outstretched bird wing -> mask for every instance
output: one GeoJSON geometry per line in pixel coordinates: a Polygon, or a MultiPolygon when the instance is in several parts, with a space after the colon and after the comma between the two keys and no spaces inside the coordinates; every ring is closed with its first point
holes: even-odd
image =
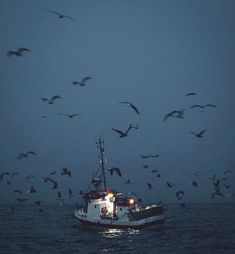
{"type": "Polygon", "coordinates": [[[113,128],[111,128],[112,130],[118,133],[123,136],[125,136],[125,133],[120,130],[113,128]]]}

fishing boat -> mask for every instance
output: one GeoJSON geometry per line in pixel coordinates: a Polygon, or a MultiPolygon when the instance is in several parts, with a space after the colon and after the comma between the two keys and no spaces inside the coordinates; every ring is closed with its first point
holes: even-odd
{"type": "Polygon", "coordinates": [[[111,228],[129,228],[136,229],[155,226],[163,224],[165,219],[163,206],[161,203],[157,203],[145,206],[142,206],[137,198],[122,194],[122,193],[107,187],[104,150],[104,141],[99,137],[97,144],[99,151],[100,164],[95,174],[93,174],[92,179],[86,191],[83,195],[83,204],[78,206],[77,207],[74,212],[75,217],[79,220],[82,225],[94,227],[111,228]]]}

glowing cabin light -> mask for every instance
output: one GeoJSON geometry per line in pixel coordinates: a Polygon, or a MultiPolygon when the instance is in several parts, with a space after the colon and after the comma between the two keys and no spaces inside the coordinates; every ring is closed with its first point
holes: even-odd
{"type": "Polygon", "coordinates": [[[129,199],[128,201],[129,205],[135,204],[133,203],[135,202],[134,199],[129,199]]]}

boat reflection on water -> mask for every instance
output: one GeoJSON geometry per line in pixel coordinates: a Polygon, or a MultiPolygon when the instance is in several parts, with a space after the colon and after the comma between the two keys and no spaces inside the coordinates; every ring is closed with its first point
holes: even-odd
{"type": "Polygon", "coordinates": [[[109,228],[111,229],[106,229],[102,231],[99,232],[99,234],[105,238],[117,238],[124,234],[128,236],[129,235],[136,235],[140,234],[140,230],[134,229],[117,229],[111,228],[113,229],[109,228]]]}

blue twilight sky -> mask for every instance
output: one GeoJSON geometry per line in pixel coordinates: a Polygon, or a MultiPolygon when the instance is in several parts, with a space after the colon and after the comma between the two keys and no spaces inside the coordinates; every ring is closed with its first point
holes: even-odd
{"type": "Polygon", "coordinates": [[[5,175],[0,182],[0,203],[13,202],[16,197],[26,197],[32,201],[40,199],[46,202],[55,202],[57,192],[50,189],[51,184],[42,182],[41,178],[56,170],[57,174],[51,177],[59,182],[59,188],[67,202],[74,202],[81,199],[77,192],[86,189],[93,172],[97,169],[99,162],[95,143],[98,136],[103,136],[105,141],[107,168],[115,166],[121,169],[123,176],[108,176],[109,185],[124,192],[131,191],[146,201],[161,200],[167,202],[176,202],[175,191],[184,190],[183,202],[209,202],[215,187],[211,178],[216,173],[216,179],[231,177],[220,183],[220,191],[225,197],[217,196],[213,202],[234,202],[235,162],[235,120],[234,116],[235,100],[235,0],[76,0],[65,1],[61,0],[0,0],[0,113],[1,117],[0,146],[0,172],[19,173],[16,177],[5,175]],[[120,138],[111,128],[126,130],[131,122],[140,128],[131,130],[126,138],[120,138]],[[163,117],[171,111],[184,109],[184,119],[170,117],[164,122],[163,117]],[[10,57],[5,53],[21,47],[31,49],[21,57],[13,55],[10,57]],[[85,86],[75,86],[71,83],[87,76],[93,77],[85,86]],[[209,107],[203,110],[189,108],[195,104],[215,104],[216,108],[209,107]],[[56,100],[54,104],[43,103],[41,98],[50,98],[55,95],[59,95],[63,98],[56,100]],[[127,101],[137,106],[141,114],[137,115],[131,108],[118,102],[127,101]],[[24,153],[31,150],[37,154],[20,160],[16,158],[19,153],[24,153]],[[61,170],[65,167],[72,171],[72,178],[60,175],[61,170]],[[140,154],[160,154],[159,158],[141,159],[140,154]],[[70,114],[82,112],[82,115],[71,119],[58,113],[70,114]],[[206,128],[203,138],[194,137],[190,132],[199,132],[206,128]],[[73,190],[76,198],[66,199],[68,187],[73,190]],[[60,18],[48,9],[73,17],[75,21],[67,17],[60,18]],[[34,194],[25,194],[32,184],[38,191],[34,194]],[[150,170],[159,169],[162,177],[156,177],[150,170]],[[166,181],[177,184],[172,188],[166,188],[166,181]],[[146,183],[152,183],[153,189],[148,191],[146,183]],[[190,183],[195,180],[199,185],[197,189],[190,183]],[[23,194],[12,193],[16,189],[22,190],[23,194]],[[185,96],[188,92],[195,92],[197,95],[185,96]],[[31,174],[36,177],[30,179],[24,179],[31,174]],[[128,178],[133,184],[124,184],[128,178]],[[194,175],[199,170],[201,175],[194,175]],[[225,174],[226,170],[234,171],[225,174]],[[142,165],[149,165],[147,169],[142,165]]]}

